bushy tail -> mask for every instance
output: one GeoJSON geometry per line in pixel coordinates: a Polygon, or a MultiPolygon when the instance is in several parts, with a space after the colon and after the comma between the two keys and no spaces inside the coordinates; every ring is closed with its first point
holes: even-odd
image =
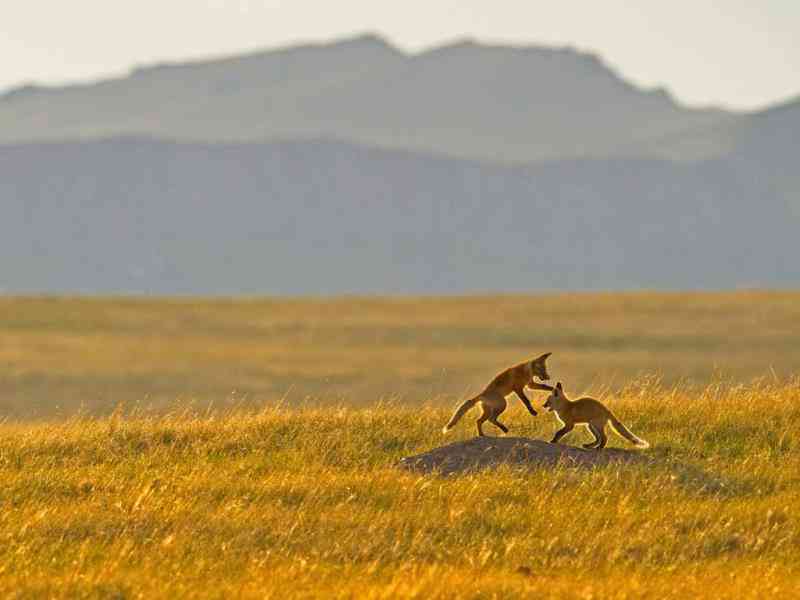
{"type": "Polygon", "coordinates": [[[468,410],[472,408],[480,399],[482,395],[478,395],[462,403],[456,410],[446,425],[442,428],[442,433],[445,434],[456,425],[456,424],[468,410]]]}
{"type": "Polygon", "coordinates": [[[628,429],[612,414],[609,420],[612,427],[616,433],[638,447],[643,449],[649,447],[649,443],[646,441],[638,437],[628,429]]]}

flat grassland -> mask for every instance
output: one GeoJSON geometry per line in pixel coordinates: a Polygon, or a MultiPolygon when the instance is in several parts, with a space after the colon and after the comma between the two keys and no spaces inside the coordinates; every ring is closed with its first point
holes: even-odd
{"type": "Polygon", "coordinates": [[[365,406],[388,400],[415,405],[452,406],[458,399],[480,390],[497,371],[544,351],[553,351],[550,370],[574,393],[616,391],[642,376],[658,377],[666,384],[701,385],[722,379],[744,382],[763,376],[783,380],[797,372],[800,356],[800,292],[742,292],[697,294],[630,293],[418,299],[339,298],[326,300],[258,299],[253,300],[0,298],[0,415],[16,418],[111,414],[118,407],[174,410],[176,402],[199,407],[259,407],[282,400],[295,407],[299,404],[365,406]]]}
{"type": "MultiPolygon", "coordinates": [[[[449,299],[189,300],[0,299],[0,408],[8,419],[0,425],[0,597],[129,598],[290,598],[294,597],[421,598],[754,598],[797,595],[800,583],[800,293],[741,293],[729,294],[627,294],[449,299]],[[601,397],[633,431],[650,442],[649,462],[582,469],[571,467],[496,470],[450,477],[413,475],[395,467],[398,458],[443,444],[440,429],[456,400],[476,391],[500,367],[551,349],[550,371],[575,395],[585,391],[601,397]]],[[[551,415],[529,417],[513,399],[504,419],[514,435],[548,439],[556,425],[551,415]]],[[[446,441],[471,438],[474,418],[470,413],[446,441]]],[[[590,437],[577,429],[564,442],[577,445],[590,437]]],[[[531,392],[536,407],[544,395],[531,392]]]]}

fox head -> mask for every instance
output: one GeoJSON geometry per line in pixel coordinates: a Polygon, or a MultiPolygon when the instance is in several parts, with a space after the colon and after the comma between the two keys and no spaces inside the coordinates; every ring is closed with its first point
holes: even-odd
{"type": "Polygon", "coordinates": [[[549,375],[546,368],[546,359],[553,353],[548,352],[531,361],[531,375],[539,377],[542,381],[546,381],[550,379],[549,375]]]}
{"type": "Polygon", "coordinates": [[[557,410],[562,405],[566,398],[564,394],[561,382],[558,382],[553,390],[542,406],[549,411],[557,410]]]}

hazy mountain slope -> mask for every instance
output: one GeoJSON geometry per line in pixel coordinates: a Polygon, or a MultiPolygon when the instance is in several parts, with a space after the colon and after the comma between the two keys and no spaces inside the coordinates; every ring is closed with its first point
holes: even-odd
{"type": "Polygon", "coordinates": [[[294,110],[292,102],[299,97],[320,95],[328,87],[342,85],[375,68],[385,69],[407,58],[390,47],[361,38],[324,46],[311,45],[204,62],[160,65],[136,69],[127,77],[62,88],[25,87],[0,98],[0,141],[23,141],[75,139],[124,134],[149,134],[167,137],[215,140],[249,138],[262,132],[281,133],[285,114],[294,110]]]}
{"type": "Polygon", "coordinates": [[[645,144],[643,155],[650,155],[667,149],[664,155],[687,160],[733,155],[746,156],[763,164],[774,162],[797,165],[796,154],[800,138],[800,97],[759,111],[740,115],[736,118],[704,123],[676,132],[671,132],[659,138],[655,136],[645,144]]]}
{"type": "MultiPolygon", "coordinates": [[[[769,189],[768,198],[773,197],[783,199],[791,213],[800,218],[800,97],[794,100],[755,114],[736,128],[736,143],[730,158],[746,176],[758,179],[760,185],[769,189]]],[[[763,202],[762,198],[754,196],[753,201],[757,203],[763,202]]]]}
{"type": "Polygon", "coordinates": [[[0,148],[0,287],[8,292],[295,293],[398,292],[433,293],[564,288],[708,288],[744,285],[798,285],[798,221],[768,182],[751,174],[747,157],[694,164],[641,160],[558,161],[527,168],[513,168],[323,142],[211,145],[119,140],[98,142],[8,146],[0,148]]]}
{"type": "MultiPolygon", "coordinates": [[[[692,110],[679,106],[664,91],[643,91],[623,80],[594,56],[569,49],[500,47],[461,42],[415,55],[404,54],[373,35],[325,45],[304,46],[224,59],[140,69],[123,78],[58,89],[22,88],[0,97],[0,142],[82,139],[126,135],[144,135],[184,141],[259,141],[325,138],[467,158],[519,162],[556,158],[630,156],[685,156],[659,141],[691,130],[735,122],[739,116],[712,110],[692,110]]],[[[709,137],[698,157],[716,155],[728,149],[709,137]]]]}
{"type": "Polygon", "coordinates": [[[727,122],[734,117],[717,111],[693,111],[678,107],[664,91],[643,92],[618,77],[594,56],[564,49],[490,47],[466,42],[440,48],[411,58],[405,67],[372,74],[321,96],[307,98],[301,105],[303,115],[313,115],[323,134],[364,143],[496,161],[522,162],[557,157],[640,155],[641,140],[712,122],[727,122]]]}
{"type": "Polygon", "coordinates": [[[746,156],[751,159],[763,162],[775,162],[793,166],[795,171],[800,163],[797,155],[800,148],[800,97],[793,100],[753,114],[736,128],[736,136],[735,149],[736,154],[746,156]]]}

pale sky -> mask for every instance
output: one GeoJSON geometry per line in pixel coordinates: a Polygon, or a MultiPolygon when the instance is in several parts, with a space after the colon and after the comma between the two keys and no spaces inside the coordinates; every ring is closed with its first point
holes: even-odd
{"type": "Polygon", "coordinates": [[[489,42],[568,46],[599,53],[608,63],[628,79],[643,86],[666,86],[682,103],[754,109],[800,94],[800,0],[267,0],[0,0],[0,90],[28,81],[47,84],[78,81],[123,74],[136,65],[229,54],[279,46],[300,41],[324,41],[358,33],[376,32],[401,48],[414,51],[466,36],[489,42]]]}

